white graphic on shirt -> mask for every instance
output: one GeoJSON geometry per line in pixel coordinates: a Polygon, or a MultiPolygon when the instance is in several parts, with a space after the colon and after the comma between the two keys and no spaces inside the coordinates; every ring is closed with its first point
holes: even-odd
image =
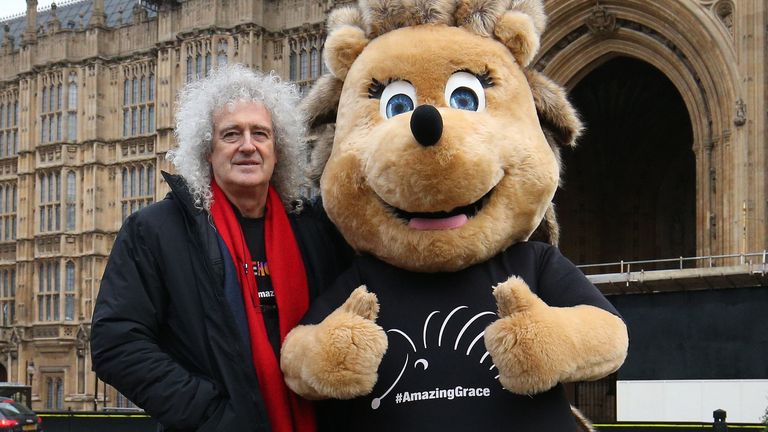
{"type": "MultiPolygon", "coordinates": [[[[474,315],[467,320],[458,332],[453,343],[453,351],[463,352],[465,356],[470,357],[476,344],[485,347],[477,343],[484,337],[484,330],[475,335],[467,345],[466,350],[459,351],[460,343],[472,324],[484,316],[496,316],[496,312],[484,311],[474,315]]],[[[399,374],[392,384],[380,396],[372,398],[371,409],[378,409],[383,401],[401,381],[410,363],[410,355],[406,354],[405,360],[399,374]]],[[[469,309],[469,306],[458,306],[449,312],[440,326],[437,336],[437,347],[442,347],[444,338],[450,338],[450,335],[446,334],[446,328],[455,315],[464,309],[469,309]]],[[[423,346],[426,351],[435,339],[429,340],[429,326],[431,319],[442,312],[437,310],[430,313],[424,321],[422,333],[423,346]]],[[[399,335],[407,342],[414,354],[418,355],[420,350],[416,346],[412,338],[404,331],[393,327],[385,332],[399,335]]],[[[430,365],[429,360],[422,357],[416,359],[413,363],[413,367],[419,372],[427,371],[430,365]]],[[[484,351],[478,363],[482,365],[489,356],[489,351],[484,351]]],[[[398,392],[396,403],[407,402],[407,399],[403,400],[398,392]]],[[[479,391],[478,396],[488,396],[488,392],[479,391]]],[[[497,367],[491,362],[489,371],[497,367]]],[[[498,374],[493,378],[498,380],[498,374]]],[[[452,395],[446,399],[453,399],[452,395]]],[[[447,344],[451,342],[446,339],[447,344]]],[[[450,395],[454,394],[452,389],[450,395]]]]}

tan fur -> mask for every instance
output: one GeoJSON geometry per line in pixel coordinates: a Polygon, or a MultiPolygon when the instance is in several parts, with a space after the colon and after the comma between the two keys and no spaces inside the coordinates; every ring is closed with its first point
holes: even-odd
{"type": "Polygon", "coordinates": [[[310,131],[307,142],[310,153],[310,161],[307,176],[315,187],[319,187],[319,180],[327,160],[330,155],[335,130],[333,126],[336,120],[337,105],[340,98],[343,82],[331,74],[325,74],[317,80],[308,93],[303,99],[299,108],[307,114],[307,122],[310,131]]]}
{"type": "Polygon", "coordinates": [[[518,394],[533,394],[545,391],[559,383],[595,379],[610,374],[619,368],[626,357],[628,345],[626,326],[618,317],[601,309],[586,305],[563,308],[551,307],[535,296],[521,279],[513,277],[493,288],[501,318],[487,327],[484,335],[486,347],[499,371],[499,380],[506,389],[518,394]]]}
{"type": "Polygon", "coordinates": [[[557,185],[559,167],[539,126],[533,99],[524,74],[503,45],[491,39],[474,35],[455,27],[439,26],[420,26],[391,32],[375,39],[350,70],[347,81],[368,83],[371,77],[386,78],[393,75],[408,80],[420,90],[421,103],[433,103],[441,110],[446,126],[440,146],[424,150],[410,135],[405,116],[384,121],[379,114],[379,100],[366,98],[359,87],[344,87],[339,104],[346,109],[338,112],[335,145],[321,182],[321,190],[328,214],[351,245],[361,251],[369,252],[396,266],[419,271],[453,271],[485,260],[511,244],[528,238],[544,215],[557,185]],[[494,69],[499,81],[487,94],[487,111],[477,113],[445,108],[444,84],[455,69],[454,64],[481,71],[486,68],[488,58],[495,58],[494,69]],[[494,187],[495,191],[481,213],[461,229],[438,232],[413,231],[392,216],[384,203],[409,211],[443,211],[473,203],[494,187]],[[429,68],[408,60],[424,52],[445,52],[446,41],[450,41],[451,48],[442,61],[429,68]],[[477,243],[485,245],[478,254],[477,243]]]}
{"type": "Polygon", "coordinates": [[[309,165],[307,169],[307,177],[314,188],[319,188],[320,179],[332,149],[332,145],[335,133],[335,126],[331,123],[326,123],[313,128],[311,133],[308,138],[308,146],[310,150],[310,156],[309,165]]]}
{"type": "Polygon", "coordinates": [[[453,12],[455,8],[455,0],[448,1],[444,0],[414,0],[412,7],[410,8],[411,14],[415,17],[414,21],[418,24],[443,24],[451,26],[454,25],[454,19],[453,12]]]}
{"type": "Polygon", "coordinates": [[[590,420],[586,418],[581,411],[571,405],[571,410],[574,417],[576,421],[579,432],[597,432],[590,420]]]}
{"type": "Polygon", "coordinates": [[[377,379],[377,370],[388,344],[387,338],[382,328],[375,323],[378,312],[378,304],[375,294],[369,293],[363,285],[352,292],[347,301],[318,325],[297,326],[287,335],[281,349],[281,365],[287,385],[296,393],[308,399],[320,399],[325,398],[348,399],[370,393],[377,379]]]}
{"type": "Polygon", "coordinates": [[[583,125],[574,107],[570,104],[563,88],[539,72],[530,69],[525,72],[530,85],[535,104],[543,127],[551,132],[556,144],[562,147],[573,147],[583,130],[583,125]]]}
{"type": "Polygon", "coordinates": [[[540,41],[532,19],[528,15],[515,11],[511,11],[503,14],[498,20],[494,29],[494,33],[498,39],[508,47],[517,61],[524,67],[529,65],[539,48],[540,41]]]}
{"type": "Polygon", "coordinates": [[[323,53],[325,62],[332,74],[340,80],[344,80],[351,65],[369,42],[365,35],[363,30],[357,27],[347,25],[337,28],[327,39],[325,43],[325,48],[323,53]]]}
{"type": "Polygon", "coordinates": [[[538,241],[550,244],[556,247],[559,243],[559,225],[557,221],[555,207],[554,203],[550,203],[550,206],[548,207],[544,218],[529,239],[531,241],[538,241]]]}
{"type": "Polygon", "coordinates": [[[299,108],[307,114],[307,122],[310,129],[325,124],[335,122],[338,101],[340,97],[343,81],[330,74],[325,74],[318,79],[307,94],[302,100],[299,108]]]}
{"type": "MultiPolygon", "coordinates": [[[[330,35],[326,44],[327,63],[334,76],[320,79],[304,104],[310,115],[314,146],[312,156],[315,173],[323,172],[320,183],[326,211],[351,246],[401,268],[421,272],[456,271],[481,262],[534,234],[555,245],[560,235],[552,199],[560,177],[560,147],[572,146],[583,128],[563,89],[537,72],[522,68],[535,56],[546,21],[542,0],[363,0],[358,8],[350,7],[329,19],[330,35]],[[386,119],[380,114],[382,100],[367,95],[374,80],[385,84],[400,79],[413,85],[416,105],[431,104],[443,118],[443,132],[437,145],[425,147],[417,143],[409,130],[410,113],[386,119]],[[459,229],[418,231],[393,215],[393,207],[412,212],[447,211],[476,201],[490,191],[490,197],[480,212],[459,229]],[[493,83],[484,90],[486,108],[475,113],[448,107],[446,82],[457,70],[490,75],[493,83]]],[[[543,391],[562,381],[598,378],[620,367],[627,350],[626,325],[612,314],[588,305],[554,309],[537,298],[523,282],[513,278],[494,289],[501,318],[486,329],[485,342],[506,388],[523,394],[543,391]]],[[[351,398],[369,393],[377,378],[375,373],[386,348],[386,335],[375,322],[378,303],[359,288],[344,305],[316,326],[301,326],[287,336],[281,357],[287,383],[299,394],[312,398],[351,398]]],[[[573,413],[584,432],[593,429],[576,409],[573,413]]]]}
{"type": "Polygon", "coordinates": [[[344,6],[330,13],[327,23],[331,38],[335,31],[346,25],[362,29],[370,40],[387,33],[402,28],[427,24],[438,24],[462,27],[483,37],[492,37],[496,34],[504,35],[502,40],[513,50],[521,64],[526,65],[537,52],[540,37],[546,26],[546,18],[542,0],[359,0],[358,7],[344,6]],[[518,17],[525,16],[530,24],[522,25],[519,20],[504,18],[508,13],[518,17]]]}
{"type": "Polygon", "coordinates": [[[327,28],[329,32],[333,32],[338,28],[345,25],[361,28],[361,29],[365,28],[365,20],[359,7],[347,5],[334,9],[329,15],[327,19],[327,28]]]}
{"type": "Polygon", "coordinates": [[[481,36],[488,37],[492,36],[494,28],[498,20],[507,9],[507,2],[500,0],[459,0],[456,12],[456,21],[458,25],[468,30],[481,36]]]}
{"type": "Polygon", "coordinates": [[[536,31],[539,35],[543,33],[546,27],[547,21],[547,17],[545,12],[543,3],[539,0],[511,0],[509,9],[512,10],[521,12],[531,17],[536,31]]]}

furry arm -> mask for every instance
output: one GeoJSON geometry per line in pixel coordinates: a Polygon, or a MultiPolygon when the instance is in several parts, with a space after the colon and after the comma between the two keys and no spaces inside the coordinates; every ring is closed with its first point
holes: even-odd
{"type": "Polygon", "coordinates": [[[545,391],[562,382],[598,379],[617,370],[625,359],[628,347],[628,335],[626,326],[620,318],[597,307],[586,305],[579,305],[571,307],[550,307],[530,291],[526,283],[517,277],[513,277],[493,288],[501,318],[487,327],[484,337],[486,346],[500,374],[499,380],[506,389],[517,394],[532,394],[545,391]]]}
{"type": "Polygon", "coordinates": [[[327,398],[348,399],[370,393],[377,380],[377,370],[388,345],[387,337],[382,328],[375,323],[379,308],[376,295],[368,292],[364,285],[354,290],[344,304],[338,308],[317,325],[304,325],[296,327],[286,337],[281,350],[281,366],[287,385],[296,393],[308,399],[323,399],[327,398]]]}

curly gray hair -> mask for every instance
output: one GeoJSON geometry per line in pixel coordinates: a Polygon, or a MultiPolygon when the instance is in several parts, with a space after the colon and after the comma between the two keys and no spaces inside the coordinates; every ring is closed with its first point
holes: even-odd
{"type": "Polygon", "coordinates": [[[304,177],[306,162],[305,123],[302,111],[297,109],[299,97],[294,86],[283,82],[275,73],[263,74],[239,64],[223,66],[215,70],[206,78],[195,81],[185,86],[180,93],[177,102],[175,136],[179,147],[168,152],[166,158],[172,162],[177,172],[187,183],[197,208],[209,211],[212,199],[211,184],[211,168],[208,158],[212,150],[213,114],[239,101],[254,101],[262,103],[271,114],[275,139],[275,149],[278,161],[271,182],[277,190],[287,210],[292,210],[292,204],[301,197],[300,188],[306,184],[304,177]]]}

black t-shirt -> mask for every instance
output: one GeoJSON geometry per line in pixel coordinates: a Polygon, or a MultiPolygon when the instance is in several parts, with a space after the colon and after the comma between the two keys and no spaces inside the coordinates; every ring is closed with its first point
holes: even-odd
{"type": "Polygon", "coordinates": [[[261,312],[269,339],[276,355],[279,355],[280,345],[280,336],[278,312],[275,294],[272,286],[265,246],[264,235],[264,218],[246,218],[236,212],[253,262],[250,266],[256,279],[260,306],[256,310],[261,312]]]}
{"type": "Polygon", "coordinates": [[[303,323],[317,323],[341,304],[355,288],[363,284],[379,298],[380,310],[377,322],[388,334],[389,346],[378,372],[378,380],[371,394],[348,402],[341,401],[325,404],[326,409],[338,410],[336,430],[367,431],[459,431],[572,432],[576,428],[562,384],[544,393],[531,396],[516,395],[504,389],[498,381],[498,372],[486,350],[482,337],[485,327],[497,319],[497,306],[492,293],[492,287],[514,275],[524,279],[534,293],[551,306],[565,307],[581,304],[594,305],[618,315],[617,311],[571,262],[564,258],[557,249],[543,243],[529,242],[517,244],[486,262],[452,273],[415,273],[394,267],[369,256],[359,257],[348,271],[341,276],[332,289],[314,302],[303,323]]]}

